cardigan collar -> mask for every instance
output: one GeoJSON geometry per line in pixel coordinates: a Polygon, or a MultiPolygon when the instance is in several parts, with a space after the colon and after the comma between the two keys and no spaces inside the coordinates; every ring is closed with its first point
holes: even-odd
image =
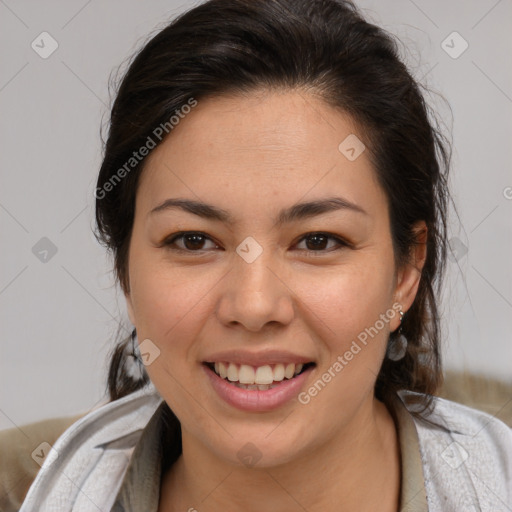
{"type": "MultiPolygon", "coordinates": [[[[144,429],[134,449],[111,512],[137,512],[141,510],[148,512],[158,512],[160,488],[163,471],[175,462],[181,453],[181,431],[178,420],[172,415],[170,419],[167,405],[163,400],[144,429]]],[[[399,395],[395,395],[390,406],[390,412],[397,428],[401,457],[401,471],[400,512],[428,512],[423,470],[417,430],[413,419],[399,395]]]]}

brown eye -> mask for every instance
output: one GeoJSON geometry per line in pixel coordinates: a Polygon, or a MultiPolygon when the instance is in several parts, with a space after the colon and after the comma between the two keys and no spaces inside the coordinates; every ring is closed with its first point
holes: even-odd
{"type": "Polygon", "coordinates": [[[329,240],[333,240],[340,246],[348,246],[348,244],[338,237],[325,233],[319,232],[317,233],[312,233],[305,235],[301,240],[306,240],[306,250],[313,252],[331,252],[330,250],[326,250],[329,240]]]}
{"type": "MultiPolygon", "coordinates": [[[[169,248],[174,251],[189,253],[205,251],[211,248],[205,247],[205,245],[208,241],[212,242],[214,248],[220,248],[206,234],[199,232],[181,232],[171,236],[162,243],[161,245],[169,248]]],[[[330,253],[342,247],[347,247],[351,245],[338,237],[327,233],[319,232],[304,235],[300,242],[305,241],[306,245],[305,250],[308,254],[317,252],[319,256],[326,252],[330,253]],[[329,241],[337,242],[334,247],[329,247],[329,241]]]]}
{"type": "MultiPolygon", "coordinates": [[[[167,239],[162,245],[169,246],[174,249],[172,246],[178,246],[175,250],[187,252],[198,252],[207,249],[205,249],[204,245],[207,240],[211,240],[209,237],[202,233],[196,232],[183,232],[173,236],[169,239],[167,239]],[[175,243],[179,240],[182,240],[182,244],[181,246],[175,243]]],[[[215,248],[218,246],[214,244],[215,248]]]]}

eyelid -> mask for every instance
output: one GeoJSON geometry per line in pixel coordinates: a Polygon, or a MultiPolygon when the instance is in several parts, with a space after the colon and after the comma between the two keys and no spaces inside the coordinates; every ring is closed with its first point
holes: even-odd
{"type": "Polygon", "coordinates": [[[180,231],[173,234],[165,238],[159,246],[162,247],[168,247],[175,251],[179,252],[183,252],[191,254],[194,253],[201,253],[205,251],[204,249],[200,249],[195,251],[179,248],[181,247],[175,248],[169,247],[177,240],[182,238],[186,235],[198,235],[203,237],[211,241],[216,245],[218,245],[210,236],[205,233],[198,231],[180,231]]]}
{"type": "MultiPolygon", "coordinates": [[[[323,231],[313,231],[304,234],[300,236],[300,237],[294,245],[296,245],[312,235],[319,235],[324,236],[329,239],[336,241],[340,246],[350,247],[351,245],[349,242],[340,236],[329,232],[323,231]]],[[[337,249],[332,249],[328,250],[318,250],[318,251],[303,249],[310,253],[319,253],[319,254],[332,252],[337,249]]]]}
{"type": "MultiPolygon", "coordinates": [[[[293,245],[296,245],[312,235],[321,235],[336,241],[339,247],[326,250],[316,250],[301,249],[299,250],[305,252],[311,255],[316,255],[320,256],[334,252],[344,247],[349,248],[353,247],[352,244],[340,236],[326,231],[311,231],[301,235],[293,245]]],[[[181,231],[175,233],[164,239],[160,246],[169,248],[174,251],[190,254],[196,253],[201,254],[209,250],[205,249],[191,250],[171,247],[175,241],[187,235],[199,235],[219,246],[210,236],[203,232],[199,231],[181,231]]]]}

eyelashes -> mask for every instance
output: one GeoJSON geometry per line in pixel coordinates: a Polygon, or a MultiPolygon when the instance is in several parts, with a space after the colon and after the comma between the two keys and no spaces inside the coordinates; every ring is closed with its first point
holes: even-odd
{"type": "Polygon", "coordinates": [[[184,252],[196,252],[205,251],[202,248],[196,251],[185,248],[175,247],[175,241],[181,239],[185,239],[187,236],[189,242],[192,237],[194,237],[197,244],[197,239],[201,239],[201,238],[209,240],[213,242],[212,239],[202,232],[197,232],[187,231],[185,232],[180,232],[176,234],[172,235],[164,241],[163,245],[168,248],[179,251],[184,252]]]}
{"type": "MultiPolygon", "coordinates": [[[[168,237],[162,242],[161,247],[180,253],[192,254],[196,253],[201,254],[209,250],[202,247],[190,248],[189,247],[194,247],[194,244],[201,246],[206,241],[211,241],[215,249],[219,247],[209,236],[202,232],[192,231],[183,231],[174,234],[168,237]],[[177,246],[176,241],[188,242],[189,248],[185,245],[182,247],[177,246]]],[[[329,254],[343,248],[352,247],[350,243],[338,236],[327,232],[310,232],[302,236],[294,246],[299,244],[304,241],[313,241],[312,247],[318,246],[317,250],[314,248],[298,249],[304,251],[309,255],[315,256],[325,254],[329,254]],[[326,249],[324,247],[323,241],[332,241],[336,242],[337,247],[326,249]]]]}

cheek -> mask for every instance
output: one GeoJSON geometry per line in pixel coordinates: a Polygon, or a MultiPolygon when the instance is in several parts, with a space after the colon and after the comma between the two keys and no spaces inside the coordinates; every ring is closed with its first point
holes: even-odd
{"type": "MultiPolygon", "coordinates": [[[[199,344],[195,342],[201,338],[205,322],[212,314],[212,304],[208,292],[213,290],[221,275],[214,272],[200,271],[198,267],[194,270],[190,268],[171,267],[168,262],[156,261],[134,257],[130,278],[132,282],[132,298],[136,319],[136,324],[139,341],[148,338],[157,345],[163,357],[160,366],[164,365],[174,373],[180,373],[193,366],[198,361],[196,352],[199,344]]],[[[156,369],[148,368],[150,375],[156,369]]]]}
{"type": "Polygon", "coordinates": [[[390,305],[389,300],[392,295],[393,275],[393,269],[376,260],[369,263],[362,261],[346,267],[340,266],[327,273],[325,271],[302,279],[295,290],[320,319],[324,320],[327,325],[350,331],[356,328],[364,328],[368,322],[373,323],[390,305]]]}
{"type": "Polygon", "coordinates": [[[365,399],[371,395],[385,354],[389,330],[389,322],[386,313],[392,318],[396,313],[391,307],[390,301],[393,276],[392,266],[385,265],[385,256],[379,265],[377,258],[370,264],[366,262],[337,269],[329,279],[318,281],[316,289],[310,282],[305,288],[308,292],[308,307],[310,311],[308,317],[311,322],[310,332],[314,333],[316,343],[323,346],[325,354],[314,380],[299,398],[308,414],[313,417],[324,418],[327,410],[329,414],[329,421],[324,423],[324,428],[334,433],[340,424],[346,423],[365,399]]]}
{"type": "Polygon", "coordinates": [[[178,333],[182,330],[187,318],[196,315],[200,304],[201,292],[195,288],[193,279],[180,279],[179,275],[175,273],[142,270],[137,276],[136,283],[132,288],[132,292],[138,331],[144,331],[145,336],[154,339],[161,344],[166,340],[173,339],[173,333],[178,333]]]}
{"type": "Polygon", "coordinates": [[[195,341],[201,337],[201,315],[205,315],[204,287],[189,275],[184,275],[178,271],[169,272],[152,266],[150,271],[148,266],[140,265],[133,268],[133,283],[132,291],[139,343],[148,338],[158,349],[158,356],[145,368],[155,387],[161,391],[165,399],[172,409],[186,415],[193,414],[189,411],[191,396],[197,396],[193,389],[194,373],[197,369],[197,358],[195,341]],[[184,392],[183,383],[190,387],[189,393],[184,392]]]}
{"type": "Polygon", "coordinates": [[[391,302],[394,276],[391,258],[381,254],[373,258],[363,258],[358,262],[345,267],[339,266],[327,275],[320,273],[303,281],[299,293],[303,297],[306,307],[303,311],[310,311],[305,316],[312,323],[309,327],[317,342],[324,345],[328,355],[322,366],[329,368],[341,355],[344,375],[351,378],[338,380],[339,385],[344,380],[343,386],[363,387],[377,375],[381,364],[390,330],[390,321],[396,313],[391,307],[391,302]]]}

